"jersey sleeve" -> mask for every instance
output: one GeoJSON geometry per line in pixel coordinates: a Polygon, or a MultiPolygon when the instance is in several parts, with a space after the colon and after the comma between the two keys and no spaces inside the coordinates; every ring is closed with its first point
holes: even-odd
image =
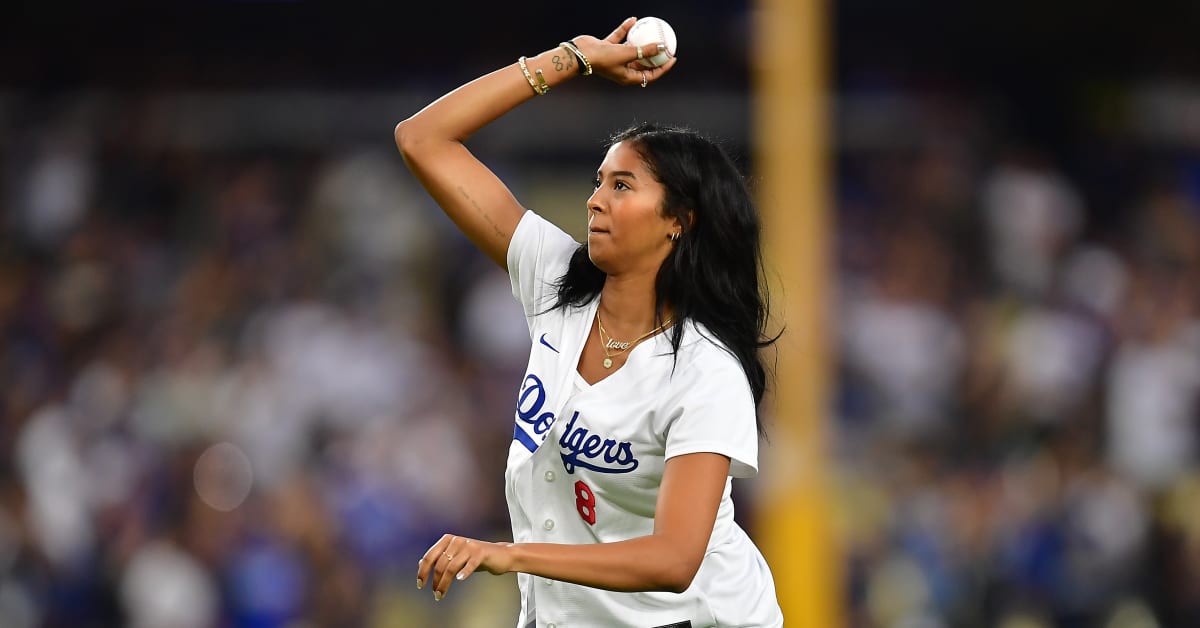
{"type": "Polygon", "coordinates": [[[664,455],[666,459],[690,453],[711,452],[731,458],[730,475],[739,478],[753,477],[757,474],[758,437],[756,419],[756,408],[748,381],[739,363],[722,349],[712,347],[705,359],[693,360],[687,373],[673,388],[679,391],[674,397],[666,434],[664,455]]]}
{"type": "Polygon", "coordinates": [[[580,245],[557,226],[531,211],[527,211],[520,221],[511,239],[507,253],[508,271],[514,297],[522,304],[527,321],[531,323],[536,315],[543,312],[552,305],[555,297],[555,283],[565,272],[571,256],[580,245]]]}

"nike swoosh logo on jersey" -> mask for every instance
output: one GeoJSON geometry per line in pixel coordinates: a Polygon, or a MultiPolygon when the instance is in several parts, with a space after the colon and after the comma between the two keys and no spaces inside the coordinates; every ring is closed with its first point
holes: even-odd
{"type": "Polygon", "coordinates": [[[544,333],[540,338],[540,343],[556,353],[560,351],[550,344],[546,339],[546,334],[544,333]]]}

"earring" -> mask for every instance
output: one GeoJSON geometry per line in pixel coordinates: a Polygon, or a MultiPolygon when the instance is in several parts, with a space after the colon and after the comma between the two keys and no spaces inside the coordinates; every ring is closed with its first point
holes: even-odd
{"type": "Polygon", "coordinates": [[[674,242],[679,240],[681,233],[679,232],[675,232],[669,235],[669,239],[674,242]]]}

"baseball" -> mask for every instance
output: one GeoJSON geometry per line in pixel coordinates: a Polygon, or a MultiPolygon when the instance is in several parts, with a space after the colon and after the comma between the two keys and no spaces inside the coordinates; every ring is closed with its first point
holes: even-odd
{"type": "Polygon", "coordinates": [[[658,42],[665,44],[666,51],[638,62],[643,66],[649,68],[663,65],[676,54],[677,44],[676,34],[670,25],[664,20],[654,17],[642,17],[632,26],[626,37],[626,43],[637,46],[658,42]]]}

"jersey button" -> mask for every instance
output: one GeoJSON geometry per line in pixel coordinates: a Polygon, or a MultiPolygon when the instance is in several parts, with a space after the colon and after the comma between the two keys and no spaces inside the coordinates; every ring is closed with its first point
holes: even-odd
{"type": "Polygon", "coordinates": [[[547,470],[544,475],[545,481],[549,482],[553,482],[555,478],[555,473],[551,470],[547,470]]]}
{"type": "Polygon", "coordinates": [[[543,528],[548,531],[552,530],[554,527],[554,521],[551,519],[546,519],[543,524],[543,528]]]}

